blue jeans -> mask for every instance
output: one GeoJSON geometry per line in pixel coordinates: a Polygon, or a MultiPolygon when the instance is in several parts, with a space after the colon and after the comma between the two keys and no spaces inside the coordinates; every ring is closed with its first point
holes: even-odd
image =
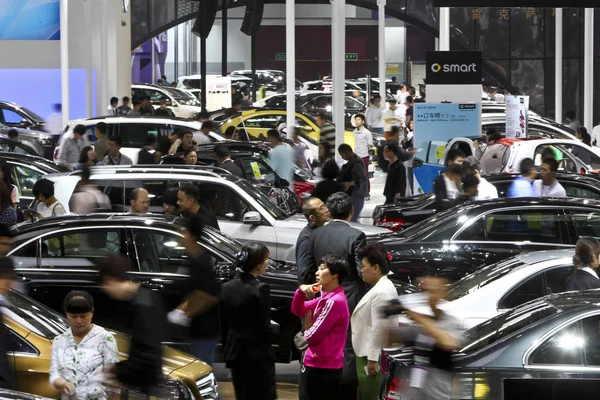
{"type": "Polygon", "coordinates": [[[210,366],[214,363],[215,351],[217,346],[218,340],[217,338],[191,338],[191,354],[200,360],[204,362],[210,366]]]}
{"type": "Polygon", "coordinates": [[[354,213],[351,222],[357,222],[361,212],[364,206],[365,201],[365,197],[360,197],[352,196],[352,204],[354,209],[354,213]]]}

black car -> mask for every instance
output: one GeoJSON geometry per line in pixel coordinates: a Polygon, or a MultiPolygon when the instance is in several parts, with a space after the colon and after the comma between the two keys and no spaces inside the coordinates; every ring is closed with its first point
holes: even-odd
{"type": "MultiPolygon", "coordinates": [[[[456,353],[452,360],[453,388],[453,399],[486,399],[490,400],[513,399],[544,400],[549,399],[596,399],[600,388],[600,290],[551,295],[528,303],[491,319],[463,333],[461,350],[456,353]]],[[[399,350],[385,351],[382,364],[385,374],[380,400],[403,399],[409,384],[410,370],[413,363],[413,348],[408,346],[399,350]]]]}
{"type": "MultiPolygon", "coordinates": [[[[34,155],[23,153],[29,149],[25,146],[21,145],[12,152],[0,152],[0,160],[6,161],[11,171],[12,178],[19,192],[19,201],[21,207],[28,207],[34,199],[32,190],[35,183],[45,175],[53,173],[68,172],[65,168],[55,164],[44,158],[34,155]]],[[[0,148],[3,150],[14,143],[12,141],[5,143],[0,139],[0,148]]]]}
{"type": "Polygon", "coordinates": [[[435,215],[397,234],[396,238],[381,241],[393,257],[391,269],[396,279],[411,283],[419,276],[428,275],[444,276],[450,279],[459,279],[485,265],[496,262],[526,251],[534,251],[573,246],[580,237],[589,237],[600,238],[600,202],[586,199],[564,198],[506,198],[502,199],[475,202],[454,208],[435,215]]]}
{"type": "Polygon", "coordinates": [[[0,101],[0,123],[13,128],[20,128],[44,131],[46,123],[43,118],[27,108],[11,102],[5,101],[0,101]]]}
{"type": "MultiPolygon", "coordinates": [[[[387,228],[393,231],[400,231],[409,227],[435,214],[435,196],[432,192],[426,194],[403,199],[400,203],[376,206],[373,212],[373,222],[375,226],[387,228]]],[[[565,188],[568,197],[581,198],[600,200],[600,181],[597,176],[560,173],[555,176],[560,184],[565,188]]],[[[511,184],[519,174],[495,174],[482,177],[496,187],[500,198],[505,197],[511,184]]]]}
{"type": "MultiPolygon", "coordinates": [[[[14,249],[10,254],[15,261],[18,285],[30,296],[58,312],[62,312],[62,303],[67,293],[77,289],[89,291],[93,295],[95,304],[94,320],[100,325],[122,331],[123,325],[118,312],[124,305],[111,299],[102,292],[96,281],[97,274],[95,264],[108,254],[120,254],[130,259],[131,279],[152,290],[161,294],[167,310],[172,310],[182,301],[189,283],[189,269],[188,258],[179,243],[182,236],[180,229],[180,219],[157,215],[144,217],[124,214],[96,214],[85,216],[71,215],[42,219],[34,223],[23,223],[13,228],[14,249]]],[[[281,329],[275,350],[280,361],[290,361],[292,354],[292,338],[300,328],[299,319],[291,314],[290,309],[293,294],[297,287],[297,272],[295,266],[270,260],[267,273],[259,278],[270,284],[272,296],[272,319],[279,324],[281,329]]],[[[212,264],[219,280],[224,282],[234,277],[236,273],[234,264],[235,256],[241,249],[241,243],[208,227],[200,245],[211,254],[212,264]]]]}

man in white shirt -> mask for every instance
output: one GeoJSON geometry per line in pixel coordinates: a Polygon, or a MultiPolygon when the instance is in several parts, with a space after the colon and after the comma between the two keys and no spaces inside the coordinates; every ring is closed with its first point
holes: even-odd
{"type": "Polygon", "coordinates": [[[116,115],[118,106],[119,99],[116,97],[111,97],[110,101],[110,105],[108,107],[107,112],[108,110],[108,115],[116,115]]]}
{"type": "Polygon", "coordinates": [[[541,197],[567,197],[566,191],[562,185],[556,180],[555,175],[558,169],[558,162],[551,158],[547,158],[542,163],[540,170],[540,175],[541,179],[536,180],[533,186],[535,191],[540,194],[541,197]]]}
{"type": "Polygon", "coordinates": [[[385,131],[391,131],[391,126],[401,126],[405,122],[406,118],[406,110],[398,107],[396,99],[389,99],[389,107],[384,110],[382,116],[384,123],[385,131]]]}
{"type": "Polygon", "coordinates": [[[400,90],[397,92],[396,97],[398,103],[403,105],[406,99],[410,94],[408,91],[407,85],[406,84],[402,84],[400,90]]]}
{"type": "MultiPolygon", "coordinates": [[[[370,161],[370,156],[369,151],[373,146],[373,140],[372,135],[370,131],[364,127],[365,121],[365,116],[361,114],[357,114],[355,117],[355,124],[356,128],[353,133],[355,141],[355,146],[354,153],[360,158],[361,158],[365,166],[365,168],[368,178],[368,168],[370,161]]],[[[370,198],[370,180],[368,180],[368,193],[367,200],[371,199],[370,198]]]]}
{"type": "Polygon", "coordinates": [[[383,115],[384,107],[381,103],[381,95],[376,95],[372,97],[371,103],[367,109],[366,114],[366,124],[371,132],[382,135],[384,134],[383,123],[383,115]]]}
{"type": "Polygon", "coordinates": [[[479,180],[478,189],[478,193],[475,200],[483,200],[494,199],[498,198],[498,192],[495,186],[488,182],[488,181],[481,177],[480,172],[480,164],[476,157],[470,156],[464,160],[462,165],[463,173],[468,174],[472,174],[476,176],[479,180]]]}

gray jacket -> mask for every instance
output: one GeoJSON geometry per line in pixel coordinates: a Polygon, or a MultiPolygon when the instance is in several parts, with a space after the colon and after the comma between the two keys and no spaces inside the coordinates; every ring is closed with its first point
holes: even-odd
{"type": "Polygon", "coordinates": [[[85,137],[79,141],[73,137],[65,139],[65,142],[60,155],[59,156],[60,163],[67,166],[73,168],[76,163],[78,163],[80,155],[82,148],[90,144],[85,137]]]}

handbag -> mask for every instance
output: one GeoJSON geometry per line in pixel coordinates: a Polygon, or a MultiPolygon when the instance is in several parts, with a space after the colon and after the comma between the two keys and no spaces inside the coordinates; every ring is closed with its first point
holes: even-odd
{"type": "Polygon", "coordinates": [[[295,346],[300,352],[304,352],[308,347],[309,346],[306,340],[302,331],[300,331],[294,336],[293,341],[295,346]]]}

